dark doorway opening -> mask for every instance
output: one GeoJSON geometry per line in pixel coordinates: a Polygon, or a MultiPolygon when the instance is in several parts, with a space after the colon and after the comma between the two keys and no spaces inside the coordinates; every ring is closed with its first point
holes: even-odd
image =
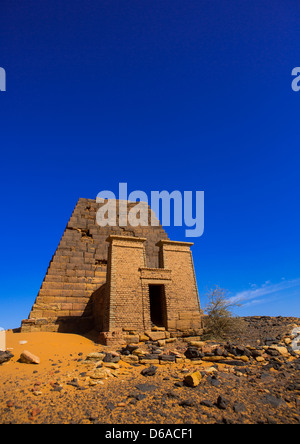
{"type": "Polygon", "coordinates": [[[164,285],[149,285],[150,309],[151,321],[153,325],[160,327],[166,327],[166,303],[165,296],[164,285]]]}

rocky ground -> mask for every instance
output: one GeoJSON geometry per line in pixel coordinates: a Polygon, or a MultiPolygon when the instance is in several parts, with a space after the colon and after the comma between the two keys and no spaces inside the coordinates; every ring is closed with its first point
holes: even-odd
{"type": "Polygon", "coordinates": [[[170,339],[144,342],[114,349],[95,344],[91,339],[79,336],[54,333],[7,333],[7,354],[0,353],[0,424],[14,423],[113,424],[141,424],[272,423],[295,424],[300,422],[300,354],[296,351],[298,338],[291,332],[300,325],[300,318],[287,318],[253,317],[244,319],[246,328],[242,336],[229,338],[226,342],[201,341],[201,338],[170,339]]]}

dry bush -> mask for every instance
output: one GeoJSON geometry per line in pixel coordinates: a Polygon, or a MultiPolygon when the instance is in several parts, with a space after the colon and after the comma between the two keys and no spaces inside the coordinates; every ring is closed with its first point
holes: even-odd
{"type": "Polygon", "coordinates": [[[245,328],[244,321],[232,312],[233,308],[241,305],[235,302],[232,302],[228,296],[228,291],[215,285],[206,295],[208,301],[204,309],[204,310],[207,315],[205,319],[205,331],[204,335],[206,339],[224,340],[233,335],[234,336],[241,334],[244,328],[245,328]]]}

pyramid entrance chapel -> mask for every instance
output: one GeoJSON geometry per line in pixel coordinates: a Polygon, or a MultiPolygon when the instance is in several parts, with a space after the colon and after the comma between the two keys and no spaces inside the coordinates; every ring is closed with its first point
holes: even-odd
{"type": "MultiPolygon", "coordinates": [[[[149,226],[118,226],[119,214],[119,201],[115,201],[117,212],[117,226],[98,226],[95,216],[101,205],[94,200],[87,199],[79,199],[48,268],[47,272],[28,319],[22,321],[21,332],[45,331],[50,332],[83,333],[93,330],[99,333],[98,342],[107,345],[118,343],[129,343],[145,334],[152,338],[188,336],[202,334],[202,312],[199,299],[191,249],[192,243],[171,241],[158,221],[157,226],[151,226],[151,209],[147,205],[149,226]]],[[[128,211],[138,203],[127,202],[128,211]]]]}

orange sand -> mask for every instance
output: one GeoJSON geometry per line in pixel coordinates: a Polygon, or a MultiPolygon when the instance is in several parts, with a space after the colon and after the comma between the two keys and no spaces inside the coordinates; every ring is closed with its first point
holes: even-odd
{"type": "Polygon", "coordinates": [[[72,357],[78,359],[78,353],[83,353],[84,358],[88,353],[99,350],[99,346],[95,345],[93,341],[82,336],[74,334],[40,332],[34,333],[17,333],[7,332],[6,340],[7,344],[7,350],[12,352],[14,356],[8,363],[2,365],[0,369],[0,375],[3,376],[18,374],[22,368],[22,374],[31,374],[35,367],[40,371],[50,371],[54,360],[56,363],[59,359],[63,364],[72,361],[72,357]],[[41,362],[39,365],[25,365],[17,362],[23,350],[27,350],[40,358],[41,362]],[[27,344],[19,344],[20,341],[27,341],[27,344]]]}

